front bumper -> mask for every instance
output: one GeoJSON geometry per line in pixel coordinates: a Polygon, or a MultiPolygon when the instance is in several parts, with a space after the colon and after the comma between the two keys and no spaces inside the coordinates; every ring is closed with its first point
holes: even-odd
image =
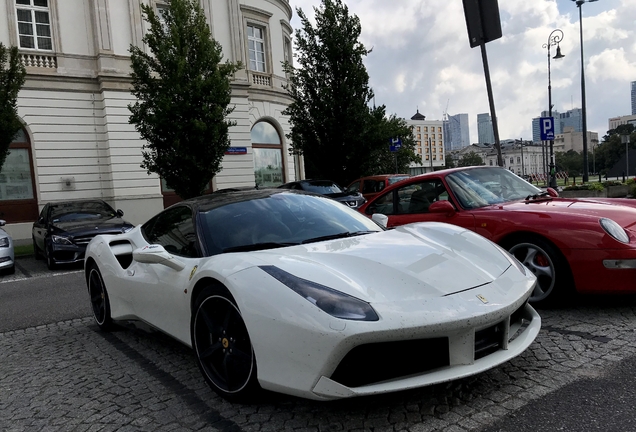
{"type": "Polygon", "coordinates": [[[86,246],[70,245],[52,243],[51,248],[52,255],[52,259],[55,264],[71,264],[81,262],[83,261],[85,256],[86,246]]]}

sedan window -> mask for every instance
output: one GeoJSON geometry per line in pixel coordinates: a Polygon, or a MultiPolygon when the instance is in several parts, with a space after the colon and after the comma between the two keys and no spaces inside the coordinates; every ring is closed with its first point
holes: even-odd
{"type": "Polygon", "coordinates": [[[196,235],[193,222],[192,213],[189,207],[180,206],[165,210],[142,227],[142,232],[147,241],[151,244],[158,244],[164,247],[166,251],[176,255],[193,258],[199,256],[196,245],[196,235]]]}

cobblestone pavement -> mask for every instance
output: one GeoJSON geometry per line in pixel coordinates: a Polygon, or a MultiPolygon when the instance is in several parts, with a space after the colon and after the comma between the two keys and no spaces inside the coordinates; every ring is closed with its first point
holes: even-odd
{"type": "Polygon", "coordinates": [[[101,333],[89,318],[85,318],[0,334],[0,431],[310,431],[314,432],[335,431],[478,431],[531,401],[579,379],[602,376],[621,360],[636,354],[636,299],[630,298],[598,302],[594,300],[567,309],[542,311],[543,328],[536,342],[522,355],[510,362],[478,376],[412,391],[324,403],[268,393],[259,404],[249,405],[230,404],[216,396],[207,386],[200,375],[191,350],[158,333],[149,333],[133,329],[124,329],[109,333],[101,333]]]}

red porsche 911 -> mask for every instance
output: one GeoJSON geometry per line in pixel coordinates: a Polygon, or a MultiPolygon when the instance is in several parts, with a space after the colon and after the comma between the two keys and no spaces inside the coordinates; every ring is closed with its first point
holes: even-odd
{"type": "Polygon", "coordinates": [[[449,223],[469,229],[493,241],[506,249],[536,275],[539,282],[530,299],[536,305],[560,304],[574,288],[579,293],[636,293],[636,200],[622,199],[587,199],[561,198],[554,189],[543,190],[527,182],[505,168],[480,166],[450,169],[416,176],[391,186],[358,209],[371,218],[375,214],[387,215],[373,218],[391,227],[416,222],[432,221],[449,223]]]}

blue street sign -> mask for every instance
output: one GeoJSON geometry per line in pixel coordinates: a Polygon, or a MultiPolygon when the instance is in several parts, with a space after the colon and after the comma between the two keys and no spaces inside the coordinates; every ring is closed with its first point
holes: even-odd
{"type": "Polygon", "coordinates": [[[393,152],[397,152],[400,148],[402,144],[401,139],[399,138],[392,138],[388,141],[390,141],[390,151],[393,152]]]}
{"type": "Polygon", "coordinates": [[[540,117],[540,140],[545,141],[554,140],[555,138],[554,117],[540,117]]]}

